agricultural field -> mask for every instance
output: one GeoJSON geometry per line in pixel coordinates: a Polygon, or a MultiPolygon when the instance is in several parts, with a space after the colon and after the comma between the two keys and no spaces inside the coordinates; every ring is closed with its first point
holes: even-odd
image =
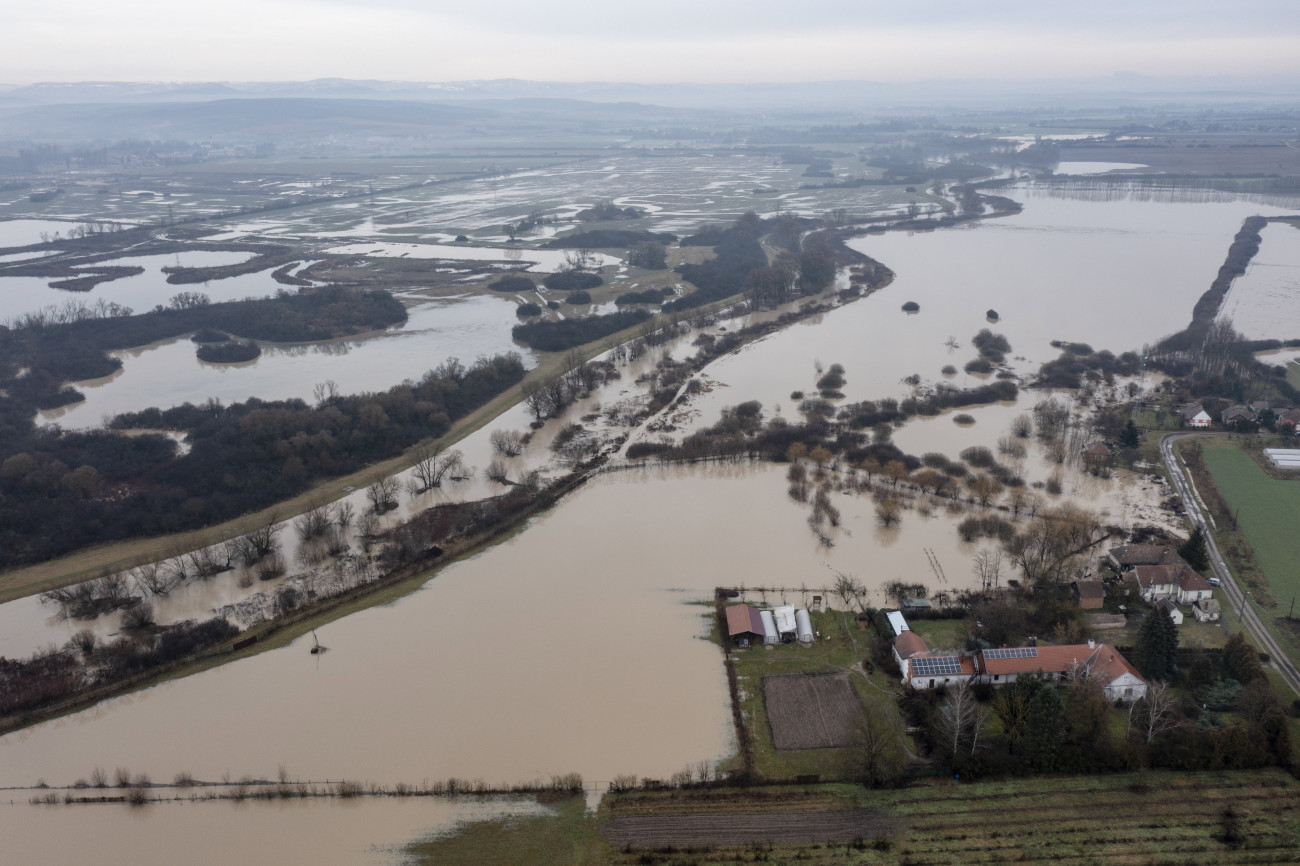
{"type": "Polygon", "coordinates": [[[851,746],[855,723],[862,715],[862,703],[846,672],[837,674],[768,676],[763,679],[763,692],[774,748],[782,750],[838,748],[851,746]]]}
{"type": "Polygon", "coordinates": [[[468,825],[457,833],[408,847],[413,863],[480,863],[739,864],[759,861],[822,864],[942,864],[1051,863],[1079,866],[1098,863],[1205,864],[1282,863],[1294,858],[1300,836],[1300,782],[1278,769],[1253,772],[1181,774],[1154,772],[1082,777],[1058,777],[963,784],[949,780],[918,782],[904,789],[875,791],[848,785],[796,786],[645,791],[606,795],[595,815],[584,813],[581,799],[562,804],[552,817],[512,819],[468,825]],[[737,828],[769,826],[769,836],[742,835],[737,828]],[[792,843],[800,832],[818,839],[792,843]],[[844,829],[856,827],[861,834],[845,838],[844,829]]]}
{"type": "Polygon", "coordinates": [[[1272,478],[1244,451],[1227,443],[1207,442],[1203,452],[1203,458],[1221,495],[1236,517],[1238,524],[1266,577],[1277,605],[1284,611],[1293,599],[1300,595],[1300,536],[1295,532],[1300,523],[1300,482],[1272,478]]]}

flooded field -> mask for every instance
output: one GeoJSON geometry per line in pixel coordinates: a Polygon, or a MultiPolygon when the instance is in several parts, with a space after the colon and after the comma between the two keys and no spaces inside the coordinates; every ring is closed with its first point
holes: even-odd
{"type": "Polygon", "coordinates": [[[1249,339],[1300,339],[1300,229],[1286,223],[1269,223],[1262,231],[1260,249],[1243,274],[1235,279],[1219,313],[1220,317],[1231,319],[1239,332],[1249,339]]]}
{"type": "Polygon", "coordinates": [[[507,298],[486,295],[432,300],[413,297],[406,324],[357,338],[312,344],[262,344],[263,354],[253,361],[231,364],[209,364],[196,358],[196,345],[186,337],[113,353],[124,365],[114,376],[73,384],[87,399],[40,415],[42,421],[76,429],[98,426],[108,416],[155,406],[166,407],[215,399],[233,403],[253,396],[268,400],[296,398],[311,400],[314,386],[332,378],[343,393],[384,390],[408,378],[417,378],[452,356],[470,364],[475,357],[516,350],[532,367],[534,352],[513,342],[509,328],[518,321],[515,303],[507,298]]]}
{"type": "Polygon", "coordinates": [[[0,320],[15,318],[51,305],[62,305],[72,300],[93,304],[101,300],[130,307],[137,313],[147,312],[157,305],[166,305],[170,298],[181,292],[201,292],[215,302],[243,299],[247,297],[267,297],[284,287],[273,279],[269,270],[198,284],[169,284],[163,267],[218,267],[247,261],[253,253],[228,251],[187,251],[161,255],[123,257],[96,263],[87,267],[143,267],[143,273],[100,283],[89,291],[70,291],[49,286],[58,278],[13,276],[0,278],[0,320]]]}
{"type": "MultiPolygon", "coordinates": [[[[252,802],[167,802],[136,808],[118,805],[31,806],[27,802],[30,791],[0,792],[0,831],[7,863],[120,863],[128,851],[134,866],[170,866],[180,861],[197,866],[226,866],[233,863],[293,862],[327,866],[386,866],[403,862],[402,849],[409,841],[449,831],[461,822],[487,820],[510,814],[537,814],[545,811],[530,799],[490,798],[361,799],[252,802]]],[[[169,791],[185,797],[194,791],[169,791]]]]}
{"type": "Polygon", "coordinates": [[[65,234],[77,224],[71,221],[40,219],[13,219],[9,220],[0,220],[0,248],[27,246],[43,242],[42,235],[53,237],[56,233],[65,234]]]}
{"type": "Polygon", "coordinates": [[[1019,186],[1008,194],[1026,204],[1023,213],[933,232],[895,233],[854,239],[849,245],[888,265],[898,275],[892,284],[870,298],[817,320],[807,320],[710,365],[709,376],[725,385],[693,401],[699,424],[713,424],[722,407],[751,399],[792,411],[791,392],[815,390],[816,362],[843,364],[848,382],[842,389],[849,401],[908,396],[912,388],[902,380],[916,373],[923,383],[946,381],[960,387],[976,387],[990,380],[987,374],[962,373],[963,366],[979,354],[969,339],[983,327],[1005,335],[1011,344],[1010,365],[1023,376],[1059,354],[1051,340],[1083,342],[1118,353],[1138,349],[1186,326],[1193,304],[1213,279],[1243,218],[1257,213],[1280,214],[1281,208],[1244,201],[1181,203],[1115,196],[1102,200],[1077,200],[1043,187],[1019,186]],[[912,316],[899,309],[904,302],[917,301],[921,310],[912,316]],[[995,323],[986,318],[990,308],[1001,316],[995,323]],[[948,364],[958,371],[947,376],[940,371],[948,364]]]}

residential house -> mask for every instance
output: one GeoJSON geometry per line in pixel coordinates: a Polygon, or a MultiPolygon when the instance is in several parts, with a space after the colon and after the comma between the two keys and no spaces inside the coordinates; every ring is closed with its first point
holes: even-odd
{"type": "Polygon", "coordinates": [[[1147,684],[1128,661],[1113,647],[1091,641],[1080,645],[982,649],[973,653],[937,655],[930,652],[924,641],[910,630],[895,637],[893,644],[894,655],[902,672],[902,683],[917,689],[930,689],[961,681],[1002,685],[1026,675],[1046,677],[1056,681],[1065,681],[1078,676],[1099,679],[1108,700],[1133,701],[1145,696],[1147,684]]]}
{"type": "Polygon", "coordinates": [[[1088,610],[1099,610],[1104,606],[1105,592],[1104,585],[1101,580],[1090,579],[1074,581],[1071,588],[1072,596],[1081,609],[1088,610]]]}
{"type": "Polygon", "coordinates": [[[1300,431],[1300,409],[1288,409],[1275,412],[1275,427],[1280,430],[1288,429],[1300,431]]]}
{"type": "Polygon", "coordinates": [[[1271,408],[1269,401],[1265,400],[1257,400],[1249,403],[1248,406],[1257,418],[1262,414],[1269,411],[1271,408]]]}
{"type": "Polygon", "coordinates": [[[1200,403],[1190,403],[1177,410],[1183,426],[1202,428],[1211,427],[1212,419],[1200,403]]]}
{"type": "Polygon", "coordinates": [[[1153,565],[1161,565],[1173,563],[1183,564],[1183,561],[1171,547],[1163,545],[1132,544],[1110,549],[1108,553],[1108,559],[1115,571],[1121,573],[1136,566],[1153,565]]]}
{"type": "Polygon", "coordinates": [[[1161,565],[1139,565],[1125,573],[1124,578],[1135,585],[1139,594],[1148,602],[1154,602],[1162,598],[1168,598],[1177,596],[1179,578],[1187,566],[1181,562],[1161,565]]]}
{"type": "Polygon", "coordinates": [[[975,657],[981,679],[996,686],[1014,681],[1017,677],[1028,675],[1045,676],[1061,681],[1076,677],[1099,679],[1108,700],[1133,701],[1145,696],[1147,684],[1128,661],[1112,645],[1090,642],[1077,645],[988,649],[979,651],[975,657]]]}
{"type": "Polygon", "coordinates": [[[1222,423],[1226,425],[1235,425],[1239,423],[1254,423],[1257,419],[1255,413],[1247,406],[1239,404],[1224,410],[1221,414],[1222,423]]]}
{"type": "Polygon", "coordinates": [[[1162,598],[1156,603],[1155,608],[1156,612],[1163,613],[1168,616],[1175,626],[1181,625],[1184,618],[1182,613],[1178,607],[1168,598],[1162,598]]]}
{"type": "Polygon", "coordinates": [[[1178,584],[1177,601],[1181,604],[1192,604],[1204,599],[1211,599],[1213,592],[1213,586],[1207,581],[1194,571],[1187,567],[1178,577],[1178,584]]]}

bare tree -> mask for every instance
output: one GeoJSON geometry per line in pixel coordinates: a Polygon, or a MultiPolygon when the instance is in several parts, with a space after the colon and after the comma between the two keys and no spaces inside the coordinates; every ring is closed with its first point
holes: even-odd
{"type": "Polygon", "coordinates": [[[1002,565],[1002,554],[999,548],[985,548],[978,552],[973,560],[972,572],[980,581],[981,589],[985,591],[999,587],[1002,565]]]}
{"type": "Polygon", "coordinates": [[[328,507],[324,506],[319,506],[304,513],[295,520],[294,525],[295,531],[301,541],[308,541],[323,536],[332,522],[328,507]]]}
{"type": "Polygon", "coordinates": [[[333,380],[326,380],[326,381],[315,385],[313,389],[313,395],[317,408],[321,408],[325,406],[333,404],[337,399],[339,395],[339,385],[333,380]]]}
{"type": "Polygon", "coordinates": [[[1161,681],[1153,681],[1148,685],[1145,695],[1130,705],[1126,731],[1131,732],[1135,730],[1148,745],[1159,734],[1176,728],[1182,721],[1178,713],[1174,696],[1169,692],[1167,684],[1161,681]]]}
{"type": "Polygon", "coordinates": [[[845,608],[849,608],[850,602],[859,597],[866,591],[862,583],[852,576],[835,571],[834,591],[842,599],[845,608]]]}
{"type": "Polygon", "coordinates": [[[872,700],[866,706],[853,731],[853,744],[850,751],[856,773],[867,784],[874,786],[885,786],[891,784],[901,777],[906,764],[906,753],[904,745],[905,726],[896,708],[886,700],[872,700]]]}
{"type": "Polygon", "coordinates": [[[950,757],[968,748],[972,754],[977,746],[980,730],[991,712],[976,700],[973,690],[966,679],[947,685],[945,701],[936,714],[935,719],[936,740],[950,757]]]}
{"type": "Polygon", "coordinates": [[[497,429],[492,432],[489,437],[490,443],[496,452],[506,457],[511,458],[519,456],[522,452],[526,441],[525,435],[517,431],[497,429]]]}
{"type": "Polygon", "coordinates": [[[498,458],[494,458],[489,464],[485,472],[487,479],[503,485],[510,483],[508,476],[508,471],[504,462],[498,458]]]}
{"type": "Polygon", "coordinates": [[[396,478],[391,476],[377,479],[367,487],[366,495],[371,504],[371,510],[376,514],[382,514],[397,507],[397,498],[400,486],[396,478]]]}
{"type": "Polygon", "coordinates": [[[340,529],[346,529],[352,522],[354,518],[354,508],[351,502],[346,500],[341,500],[334,504],[333,513],[333,520],[340,529]]]}

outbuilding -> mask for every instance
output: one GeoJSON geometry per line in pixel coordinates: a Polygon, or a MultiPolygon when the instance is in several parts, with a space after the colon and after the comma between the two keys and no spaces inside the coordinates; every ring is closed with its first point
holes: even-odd
{"type": "Polygon", "coordinates": [[[763,640],[764,644],[778,644],[780,639],[772,612],[768,610],[762,610],[760,613],[764,634],[763,640]]]}
{"type": "Polygon", "coordinates": [[[798,609],[795,613],[797,628],[797,638],[800,643],[806,645],[811,645],[814,641],[814,632],[811,623],[809,611],[805,609],[798,609]]]}
{"type": "Polygon", "coordinates": [[[763,623],[759,611],[746,604],[727,606],[726,613],[728,636],[737,643],[757,643],[763,640],[765,635],[763,623]]]}
{"type": "Polygon", "coordinates": [[[793,605],[782,605],[773,610],[777,632],[783,640],[787,635],[794,636],[797,631],[797,625],[795,615],[795,609],[793,605]]]}

